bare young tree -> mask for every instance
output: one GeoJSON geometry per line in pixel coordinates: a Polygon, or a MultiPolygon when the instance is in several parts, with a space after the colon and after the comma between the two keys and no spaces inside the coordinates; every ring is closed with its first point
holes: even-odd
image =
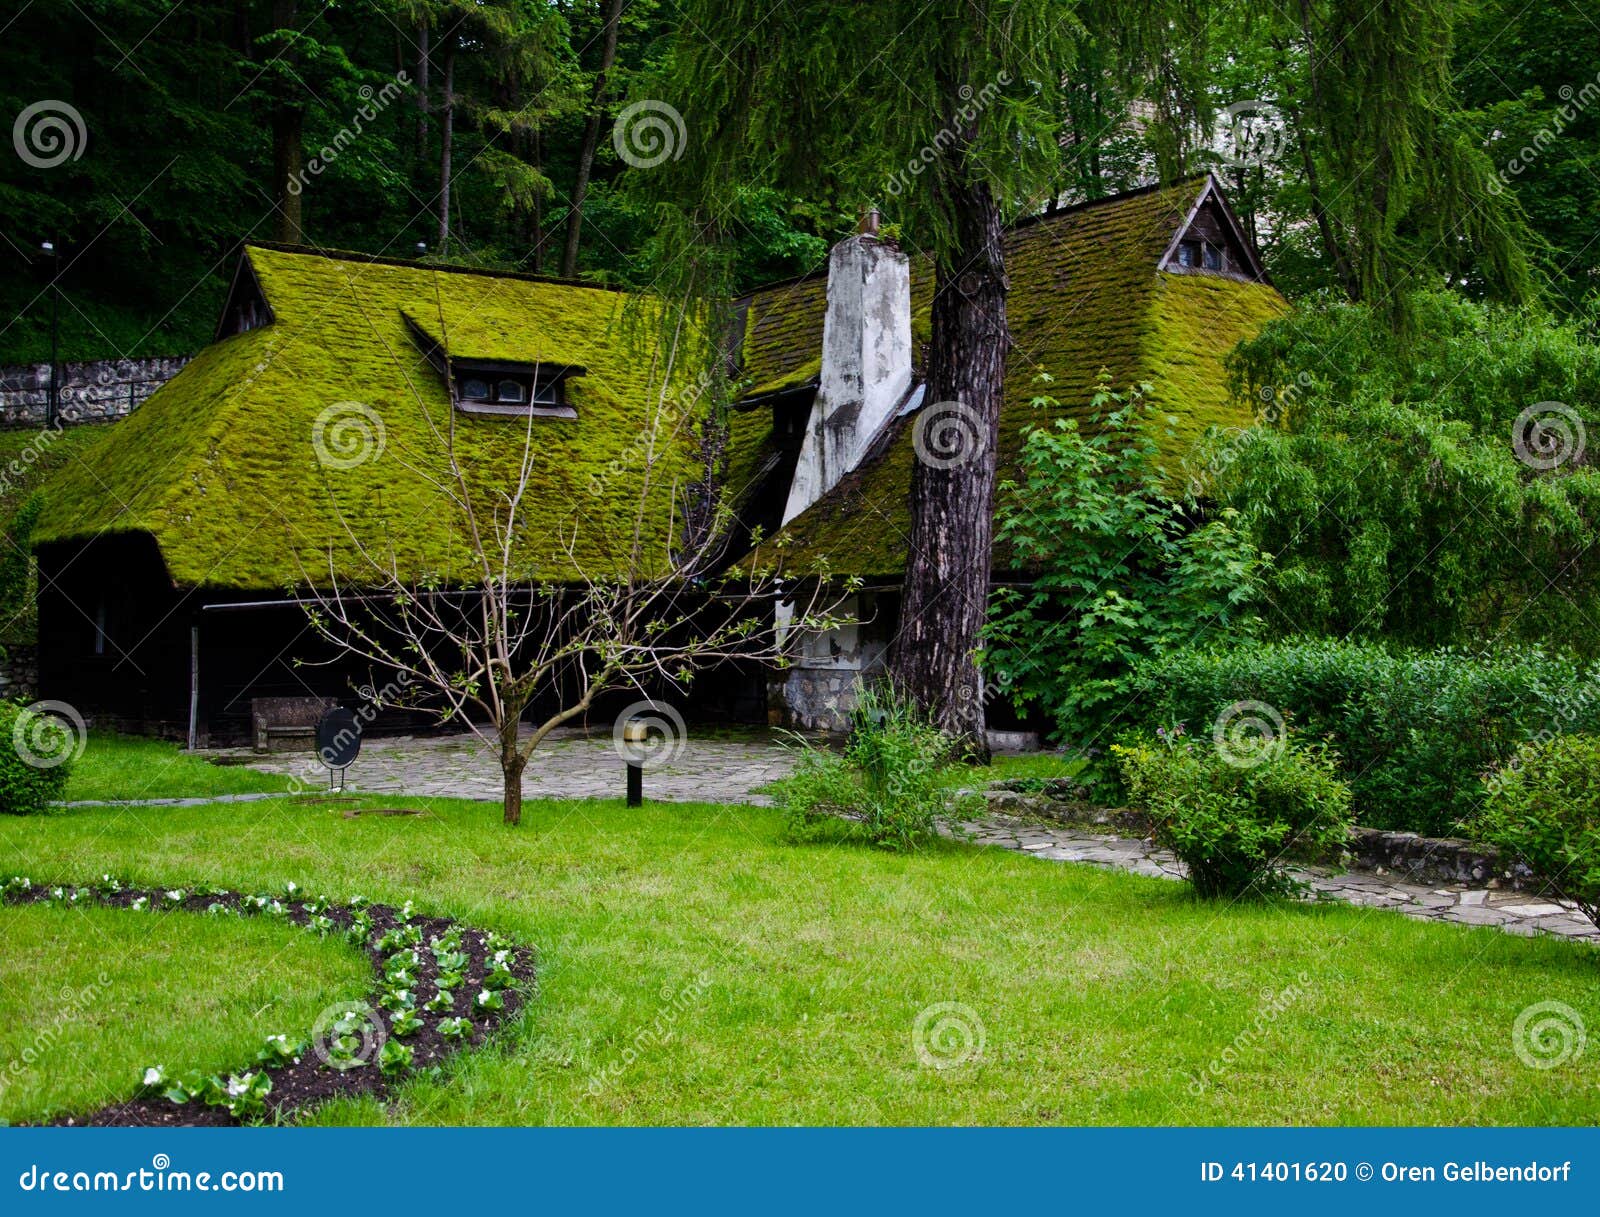
{"type": "Polygon", "coordinates": [[[462,721],[496,753],[503,774],[505,823],[520,823],[523,770],[549,732],[584,714],[607,692],[686,684],[695,673],[732,660],[784,666],[804,633],[845,624],[838,611],[856,587],[826,579],[787,580],[777,556],[730,568],[725,553],[735,516],[707,458],[695,477],[685,475],[684,451],[711,452],[702,392],[671,393],[673,354],[668,355],[648,420],[627,452],[639,489],[627,497],[629,524],[617,529],[618,505],[612,486],[578,488],[564,468],[545,468],[540,484],[562,486],[574,508],[557,536],[533,537],[526,516],[538,458],[534,414],[524,422],[517,477],[506,486],[485,491],[458,447],[455,401],[443,425],[416,397],[441,461],[421,452],[388,453],[436,489],[452,520],[428,519],[430,530],[454,524],[469,553],[470,575],[419,575],[390,535],[377,545],[338,513],[355,569],[342,570],[331,545],[321,570],[302,570],[311,625],[344,659],[355,655],[391,672],[405,693],[394,702],[433,709],[444,721],[462,721]],[[559,580],[531,578],[533,544],[554,545],[570,575],[559,580]],[[582,504],[609,504],[602,524],[582,504]],[[543,708],[535,721],[523,723],[535,702],[543,708]]]}

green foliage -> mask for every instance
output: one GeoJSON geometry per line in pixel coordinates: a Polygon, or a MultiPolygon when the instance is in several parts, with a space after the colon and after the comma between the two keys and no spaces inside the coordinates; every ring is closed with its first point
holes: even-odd
{"type": "Polygon", "coordinates": [[[1591,921],[1600,926],[1600,737],[1583,734],[1554,736],[1527,746],[1509,766],[1492,777],[1484,810],[1473,825],[1476,833],[1483,839],[1523,858],[1533,870],[1574,901],[1591,921]]]}
{"type": "MultiPolygon", "coordinates": [[[[1573,445],[1560,465],[1539,469],[1519,458],[1538,437],[1513,434],[1520,415],[1531,410],[1577,434],[1573,418],[1600,420],[1600,354],[1590,317],[1558,322],[1537,312],[1476,304],[1442,292],[1416,297],[1417,336],[1398,342],[1379,313],[1361,306],[1323,302],[1303,307],[1239,347],[1233,367],[1240,396],[1265,404],[1275,425],[1214,437],[1202,464],[1219,503],[1235,508],[1254,543],[1277,556],[1269,579],[1273,625],[1284,634],[1315,633],[1391,638],[1419,646],[1474,645],[1486,638],[1526,639],[1600,652],[1600,638],[1590,625],[1600,611],[1600,474],[1573,445]]],[[[1600,439],[1592,425],[1584,454],[1600,439]]]]}
{"type": "Polygon", "coordinates": [[[1541,733],[1562,733],[1600,728],[1600,668],[1531,648],[1479,657],[1451,649],[1424,653],[1356,643],[1319,640],[1178,652],[1140,666],[1136,688],[1138,721],[1151,725],[1183,724],[1192,734],[1207,735],[1227,708],[1245,700],[1266,703],[1304,736],[1328,739],[1341,761],[1360,824],[1437,835],[1457,832],[1475,816],[1484,798],[1480,775],[1541,733]]]}
{"type": "Polygon", "coordinates": [[[1456,74],[1465,120],[1479,135],[1502,183],[1514,194],[1548,249],[1547,266],[1553,294],[1568,307],[1579,307],[1600,282],[1600,107],[1595,106],[1595,29],[1591,12],[1562,0],[1488,0],[1465,11],[1455,50],[1456,74]]]}
{"type": "Polygon", "coordinates": [[[45,811],[51,802],[62,799],[71,765],[70,759],[43,766],[37,763],[40,759],[51,761],[71,752],[71,740],[67,728],[52,716],[36,713],[12,702],[0,701],[0,812],[12,814],[33,814],[45,811]]]}
{"type": "Polygon", "coordinates": [[[1280,864],[1290,858],[1319,859],[1339,850],[1347,838],[1351,820],[1350,791],[1337,775],[1337,757],[1323,744],[1302,742],[1285,731],[1245,758],[1212,744],[1167,733],[1157,741],[1113,745],[1112,749],[1134,804],[1151,815],[1155,843],[1172,851],[1183,863],[1198,895],[1210,899],[1287,892],[1294,886],[1280,864]]]}
{"type": "MultiPolygon", "coordinates": [[[[1134,663],[1188,643],[1207,630],[1224,629],[1247,635],[1254,629],[1253,605],[1266,558],[1241,534],[1231,511],[1195,525],[1192,507],[1173,497],[1165,485],[1155,442],[1159,423],[1140,387],[1120,395],[1103,375],[1091,402],[1092,417],[1086,430],[1070,419],[1029,430],[1023,445],[1021,482],[1007,483],[996,523],[997,545],[1010,548],[1016,566],[1034,577],[1029,587],[994,593],[983,663],[999,693],[1010,696],[1020,710],[1038,705],[1054,717],[1057,737],[1067,745],[1087,749],[1106,736],[1128,700],[1134,663]]],[[[1036,408],[1058,409],[1052,398],[1038,398],[1036,408]]]]}
{"type": "Polygon", "coordinates": [[[871,685],[861,688],[851,720],[852,729],[842,754],[802,742],[795,771],[774,786],[775,800],[786,816],[790,832],[800,840],[835,835],[842,824],[847,835],[890,850],[909,851],[933,838],[939,817],[959,818],[977,812],[980,798],[952,793],[942,773],[955,762],[954,742],[890,688],[871,685]]]}

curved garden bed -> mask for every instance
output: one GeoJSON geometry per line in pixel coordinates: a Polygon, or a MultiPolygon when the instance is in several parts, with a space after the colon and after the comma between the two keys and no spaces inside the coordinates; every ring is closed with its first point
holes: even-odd
{"type": "Polygon", "coordinates": [[[329,1098],[382,1093],[409,1074],[436,1069],[453,1052],[480,1044],[524,1005],[534,978],[533,951],[444,917],[432,917],[356,898],[341,904],[309,899],[292,883],[282,895],[243,893],[208,887],[153,889],[128,886],[109,876],[83,886],[39,886],[20,876],[0,882],[0,895],[6,903],[94,904],[153,915],[180,911],[215,917],[275,917],[319,935],[342,936],[367,953],[377,980],[369,999],[336,1004],[300,1034],[269,1036],[253,1061],[226,1075],[187,1075],[153,1062],[130,1085],[133,1097],[59,1124],[131,1126],[227,1125],[286,1119],[329,1098]]]}

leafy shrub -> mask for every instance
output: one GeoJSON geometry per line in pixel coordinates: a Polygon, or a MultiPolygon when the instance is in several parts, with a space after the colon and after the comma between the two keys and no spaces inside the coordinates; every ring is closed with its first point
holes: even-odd
{"type": "Polygon", "coordinates": [[[1600,926],[1600,738],[1589,735],[1566,735],[1545,739],[1526,748],[1515,762],[1493,776],[1483,813],[1472,827],[1485,840],[1523,858],[1531,868],[1576,903],[1591,921],[1600,926]]]}
{"type": "Polygon", "coordinates": [[[1288,858],[1319,858],[1344,846],[1351,820],[1349,788],[1336,776],[1337,760],[1325,745],[1303,743],[1285,731],[1246,756],[1176,734],[1157,741],[1117,744],[1112,749],[1134,804],[1151,815],[1155,843],[1171,850],[1185,865],[1196,892],[1206,899],[1286,892],[1292,885],[1279,863],[1288,858]]]}
{"type": "Polygon", "coordinates": [[[786,814],[791,834],[802,839],[818,836],[846,824],[848,833],[890,850],[910,850],[934,835],[937,818],[975,814],[982,800],[953,795],[944,775],[955,759],[956,743],[889,688],[867,687],[862,690],[852,717],[852,729],[842,754],[804,744],[794,771],[775,785],[775,801],[786,814]]]}
{"type": "Polygon", "coordinates": [[[1600,472],[1594,459],[1600,408],[1600,351],[1593,314],[1561,320],[1530,311],[1480,304],[1445,291],[1416,294],[1414,328],[1398,336],[1380,307],[1311,301],[1239,346],[1232,360],[1236,391],[1260,410],[1262,425],[1231,435],[1215,435],[1211,453],[1198,459],[1218,503],[1236,508],[1251,542],[1277,556],[1267,578],[1280,619],[1297,632],[1396,640],[1414,646],[1470,645],[1490,637],[1552,642],[1600,655],[1600,638],[1589,624],[1600,612],[1600,472]],[[1555,430],[1540,437],[1527,428],[1531,418],[1547,420],[1555,430]],[[1550,445],[1548,462],[1520,460],[1516,439],[1527,457],[1550,445]]]}
{"type": "Polygon", "coordinates": [[[19,750],[19,740],[26,750],[31,743],[41,756],[60,756],[57,735],[64,730],[54,718],[36,713],[14,703],[0,701],[0,813],[29,814],[45,811],[50,802],[63,798],[70,764],[65,762],[44,768],[26,758],[19,750]]]}
{"type": "MultiPolygon", "coordinates": [[[[1240,534],[1231,511],[1196,525],[1194,508],[1169,494],[1155,443],[1158,421],[1140,389],[1116,394],[1103,374],[1090,404],[1092,425],[1084,432],[1070,418],[1028,430],[1023,446],[1021,482],[1006,482],[996,520],[996,546],[1016,568],[1028,571],[1033,580],[1026,589],[999,589],[991,602],[983,663],[996,688],[1021,710],[1037,704],[1054,717],[1058,742],[1085,750],[1104,739],[1128,698],[1134,662],[1192,641],[1198,622],[1239,635],[1256,628],[1252,608],[1265,558],[1240,534]]],[[[1039,397],[1032,404],[1047,417],[1061,407],[1053,398],[1039,397]]]]}
{"type": "Polygon", "coordinates": [[[1437,835],[1457,832],[1479,812],[1483,799],[1482,775],[1532,738],[1600,727],[1600,665],[1586,665],[1532,648],[1480,657],[1449,649],[1421,653],[1368,644],[1321,640],[1175,652],[1139,667],[1136,716],[1145,724],[1183,723],[1194,733],[1208,732],[1226,708],[1246,699],[1266,703],[1306,736],[1326,738],[1341,759],[1358,821],[1373,827],[1437,835]]]}

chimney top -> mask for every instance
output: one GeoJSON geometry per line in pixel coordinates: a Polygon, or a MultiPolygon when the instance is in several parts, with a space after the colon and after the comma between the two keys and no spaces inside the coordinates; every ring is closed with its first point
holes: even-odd
{"type": "Polygon", "coordinates": [[[860,234],[875,237],[879,235],[881,216],[877,208],[873,207],[866,210],[862,213],[858,228],[860,234]]]}

